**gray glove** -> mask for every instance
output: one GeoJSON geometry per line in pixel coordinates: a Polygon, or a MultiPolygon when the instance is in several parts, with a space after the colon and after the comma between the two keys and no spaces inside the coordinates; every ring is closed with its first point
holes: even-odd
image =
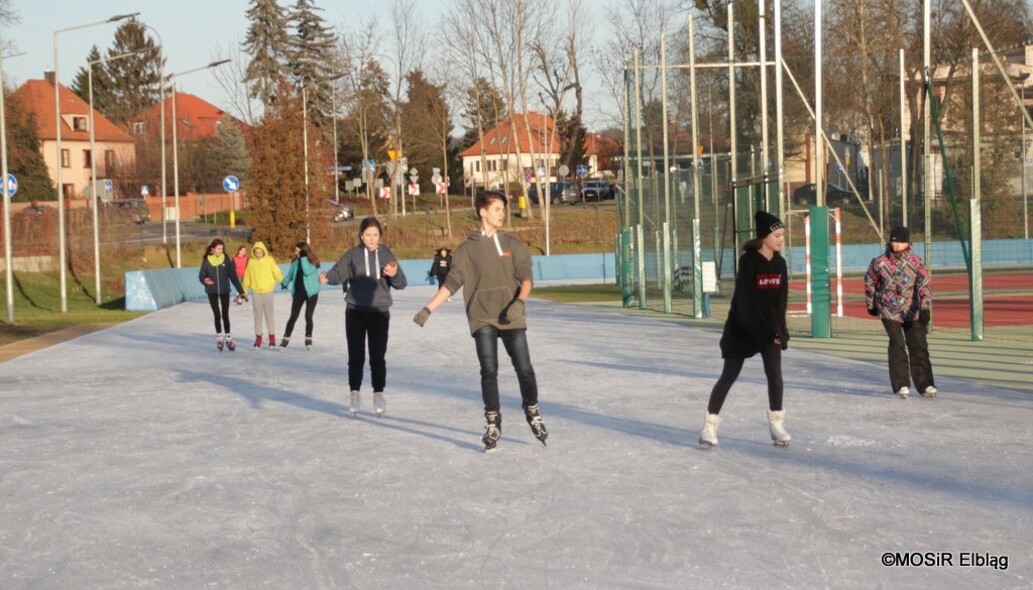
{"type": "Polygon", "coordinates": [[[422,328],[432,313],[430,309],[424,306],[420,311],[415,314],[412,320],[422,328]]]}

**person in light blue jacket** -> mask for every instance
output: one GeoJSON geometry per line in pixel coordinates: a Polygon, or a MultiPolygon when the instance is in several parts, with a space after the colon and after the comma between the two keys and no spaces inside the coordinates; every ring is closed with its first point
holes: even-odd
{"type": "Polygon", "coordinates": [[[302,241],[297,243],[294,249],[291,265],[281,284],[284,290],[290,289],[293,283],[291,312],[280,345],[281,350],[287,348],[292,333],[302,307],[305,306],[305,343],[306,349],[311,349],[314,325],[313,316],[318,301],[318,297],[321,286],[319,279],[319,272],[320,262],[317,254],[307,242],[302,241]]]}

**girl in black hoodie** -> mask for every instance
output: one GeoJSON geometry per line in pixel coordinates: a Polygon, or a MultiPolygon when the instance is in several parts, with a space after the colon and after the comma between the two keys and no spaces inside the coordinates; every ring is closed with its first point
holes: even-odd
{"type": "Polygon", "coordinates": [[[202,260],[199,272],[199,281],[204,284],[213,314],[215,327],[217,334],[216,347],[221,352],[225,345],[231,352],[236,349],[230,331],[229,306],[230,286],[234,286],[240,298],[244,291],[237,276],[234,261],[229,257],[225,255],[225,246],[222,240],[216,238],[210,243],[202,260]]]}
{"type": "Polygon", "coordinates": [[[699,437],[699,444],[710,447],[718,445],[717,430],[721,420],[718,415],[728,392],[740,373],[746,358],[761,354],[768,385],[770,435],[776,445],[787,446],[792,437],[784,429],[783,384],[781,369],[781,351],[788,349],[789,336],[786,325],[786,310],[788,295],[788,279],[786,262],[780,254],[784,241],[785,230],[782,221],[767,212],[758,211],[755,215],[757,237],[743,244],[744,253],[740,259],[736,279],[735,288],[720,344],[724,364],[721,376],[711,392],[704,426],[699,437]]]}

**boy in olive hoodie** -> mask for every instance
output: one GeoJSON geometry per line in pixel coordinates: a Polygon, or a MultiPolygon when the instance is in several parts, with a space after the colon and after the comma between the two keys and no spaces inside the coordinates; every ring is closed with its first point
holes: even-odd
{"type": "Polygon", "coordinates": [[[526,335],[525,302],[533,289],[531,257],[526,246],[517,236],[498,232],[506,220],[506,203],[502,196],[494,193],[481,193],[476,198],[475,204],[481,220],[480,228],[469,235],[466,241],[457,248],[453,256],[452,267],[444,283],[428,304],[415,315],[414,321],[422,327],[434,311],[460,289],[464,288],[464,298],[470,330],[475,342],[481,369],[481,387],[487,425],[482,441],[487,452],[494,449],[501,435],[501,418],[497,378],[498,366],[498,339],[502,340],[516,370],[526,419],[535,437],[545,445],[548,434],[539,412],[537,380],[530,359],[526,335]]]}
{"type": "Polygon", "coordinates": [[[276,286],[283,281],[282,273],[274,258],[268,253],[264,242],[257,241],[252,248],[252,258],[245,271],[243,286],[245,292],[250,289],[253,295],[253,313],[256,337],[254,345],[256,350],[262,347],[262,325],[264,320],[268,337],[268,345],[271,350],[278,350],[276,346],[274,310],[274,291],[276,286]]]}

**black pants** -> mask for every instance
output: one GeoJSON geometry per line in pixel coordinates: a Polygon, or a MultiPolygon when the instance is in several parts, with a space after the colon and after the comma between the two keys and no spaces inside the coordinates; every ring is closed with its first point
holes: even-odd
{"type": "Polygon", "coordinates": [[[919,392],[924,392],[927,387],[935,385],[928,351],[927,336],[927,325],[917,321],[901,323],[883,318],[882,322],[889,337],[888,356],[889,373],[892,389],[896,391],[905,386],[912,380],[919,392]]]}
{"type": "Polygon", "coordinates": [[[210,305],[213,312],[215,329],[217,334],[230,334],[229,304],[230,298],[229,293],[224,293],[220,294],[208,294],[210,305]]]}
{"type": "Polygon", "coordinates": [[[500,408],[499,394],[497,377],[498,373],[498,341],[500,337],[517,374],[523,406],[530,406],[538,403],[538,389],[535,373],[531,363],[526,336],[526,329],[500,330],[493,326],[486,326],[477,330],[474,334],[477,355],[480,365],[482,398],[486,412],[498,412],[500,408]]]}
{"type": "Polygon", "coordinates": [[[447,277],[447,273],[442,273],[444,274],[435,274],[435,275],[437,282],[439,288],[441,288],[447,277]]]}
{"type": "MultiPolygon", "coordinates": [[[[768,385],[769,410],[778,411],[782,410],[783,392],[783,381],[781,369],[781,349],[779,345],[773,343],[763,346],[760,352],[768,385]]],[[[710,397],[708,407],[708,413],[713,414],[719,413],[731,387],[741,372],[745,359],[740,357],[724,358],[724,364],[721,376],[713,388],[710,397]]]]}
{"type": "Polygon", "coordinates": [[[312,338],[314,325],[313,320],[313,316],[315,308],[318,302],[318,294],[308,297],[303,294],[296,293],[293,297],[291,311],[285,330],[284,337],[288,339],[291,335],[297,320],[300,314],[301,307],[305,305],[305,338],[312,338]]]}
{"type": "Polygon", "coordinates": [[[366,342],[368,336],[369,360],[373,392],[382,392],[386,384],[386,353],[388,338],[390,313],[386,311],[365,311],[354,309],[346,309],[346,335],[348,351],[349,386],[351,391],[358,391],[362,383],[365,362],[366,342]]]}

